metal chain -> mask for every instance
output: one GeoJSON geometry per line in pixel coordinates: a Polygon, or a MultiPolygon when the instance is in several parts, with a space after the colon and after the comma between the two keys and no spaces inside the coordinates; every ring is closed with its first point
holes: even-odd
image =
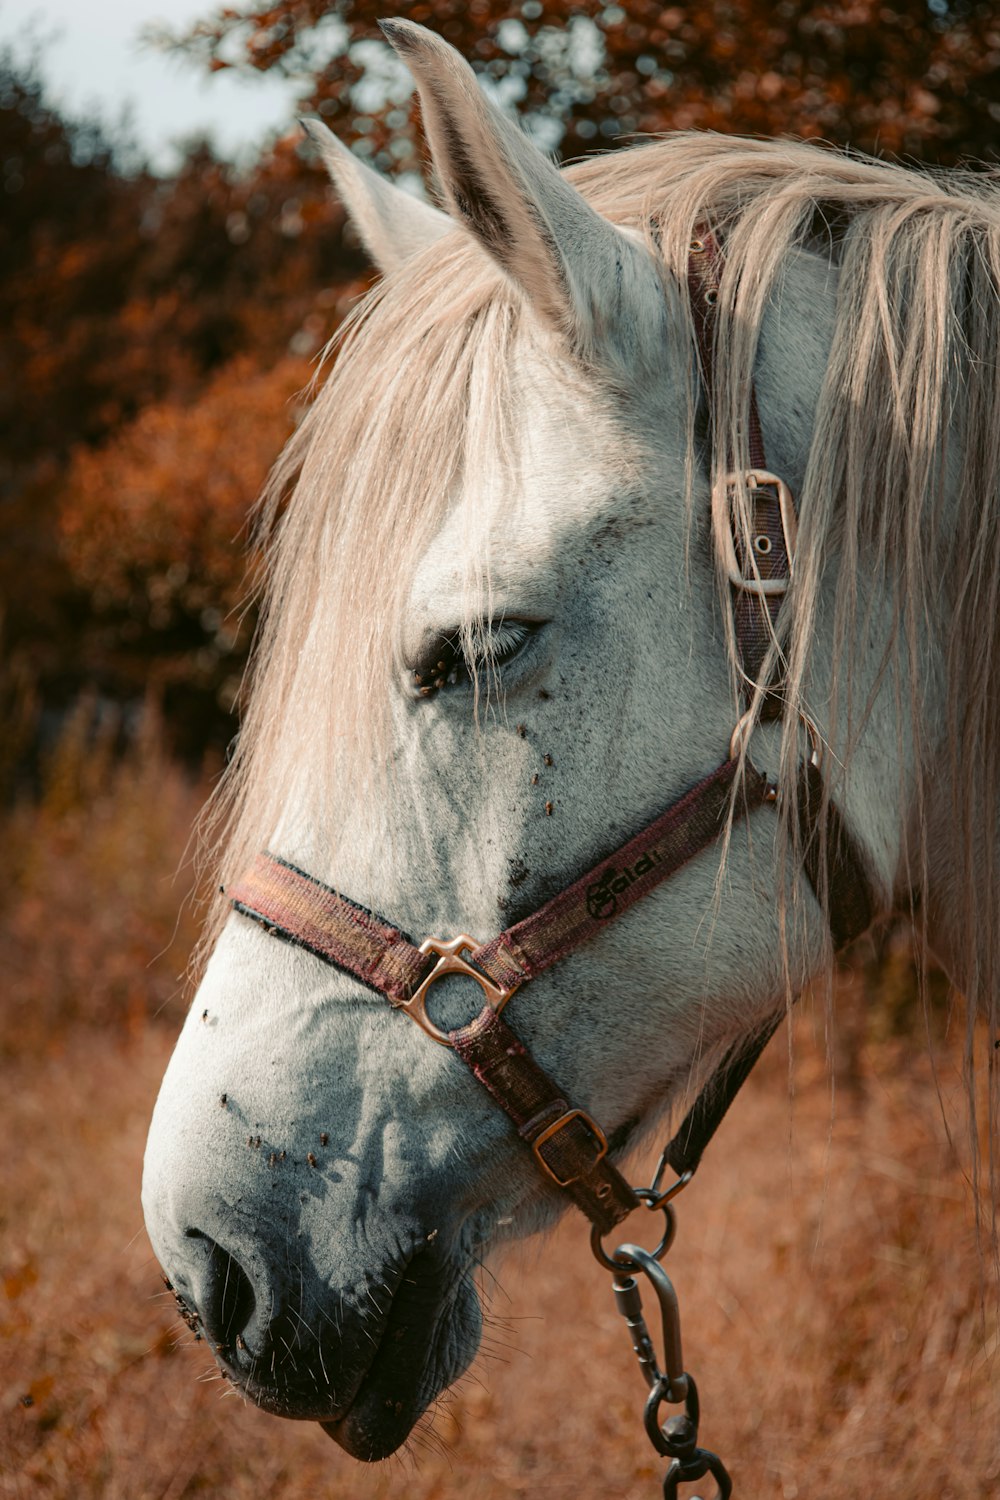
{"type": "Polygon", "coordinates": [[[663,1481],[663,1500],[677,1500],[680,1486],[711,1476],[717,1485],[714,1500],[731,1500],[732,1480],[718,1455],[697,1445],[700,1408],[695,1380],[684,1370],[678,1298],[672,1282],[660,1262],[672,1244],[676,1228],[675,1213],[669,1201],[687,1182],[682,1179],[665,1193],[660,1191],[662,1164],[651,1188],[636,1191],[644,1206],[663,1211],[667,1223],[659,1244],[651,1251],[627,1241],[608,1256],[595,1229],[591,1236],[592,1249],[599,1262],[614,1273],[612,1288],[617,1308],[626,1323],[641,1373],[649,1391],[642,1416],[648,1437],[658,1453],[671,1460],[663,1481]],[[660,1367],[657,1351],[643,1314],[639,1275],[653,1288],[660,1312],[664,1369],[660,1367]],[[661,1408],[666,1404],[683,1405],[684,1411],[661,1421],[661,1408]]]}

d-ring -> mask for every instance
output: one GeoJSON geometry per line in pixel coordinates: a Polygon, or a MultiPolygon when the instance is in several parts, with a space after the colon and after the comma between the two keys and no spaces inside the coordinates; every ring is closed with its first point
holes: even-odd
{"type": "MultiPolygon", "coordinates": [[[[665,1256],[673,1242],[676,1232],[676,1216],[671,1203],[657,1204],[648,1200],[654,1196],[649,1189],[640,1189],[635,1192],[641,1203],[636,1206],[657,1207],[664,1213],[665,1225],[660,1241],[654,1250],[647,1252],[655,1261],[660,1261],[665,1256]]],[[[640,1269],[637,1263],[626,1257],[619,1259],[608,1255],[602,1243],[602,1235],[595,1224],[591,1231],[591,1245],[592,1251],[599,1263],[613,1272],[620,1273],[624,1270],[640,1269]]]]}

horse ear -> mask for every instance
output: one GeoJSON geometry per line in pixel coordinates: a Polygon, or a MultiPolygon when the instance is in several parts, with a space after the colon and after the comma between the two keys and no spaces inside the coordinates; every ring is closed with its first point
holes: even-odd
{"type": "Polygon", "coordinates": [[[448,215],[404,191],[366,165],[318,119],[302,119],[301,124],[312,142],[320,151],[329,174],[368,252],[383,274],[396,270],[412,256],[455,228],[448,215]]]}
{"type": "Polygon", "coordinates": [[[379,22],[385,36],[415,75],[432,156],[449,208],[520,287],[540,314],[563,331],[577,348],[587,352],[609,329],[640,281],[648,298],[653,262],[641,246],[597,213],[519,127],[491,104],[478,85],[474,72],[455,50],[434,33],[412,22],[395,19],[379,22]]]}

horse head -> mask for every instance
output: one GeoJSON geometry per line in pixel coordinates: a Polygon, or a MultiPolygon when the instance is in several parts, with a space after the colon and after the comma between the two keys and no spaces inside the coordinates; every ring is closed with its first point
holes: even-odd
{"type": "MultiPolygon", "coordinates": [[[[758,279],[746,272],[734,213],[730,261],[739,287],[721,314],[717,346],[730,350],[715,411],[705,410],[684,265],[710,171],[724,212],[753,183],[779,184],[789,158],[747,142],[731,167],[719,140],[687,137],[686,156],[654,144],[561,172],[480,92],[470,68],[441,40],[409,22],[384,28],[415,77],[444,209],[432,208],[378,177],[319,126],[309,127],[383,280],[351,319],[329,378],[276,473],[272,569],[250,705],[232,774],[223,886],[265,848],[415,938],[471,933],[482,943],[573,882],[720,763],[742,710],[725,573],[711,535],[712,433],[739,436],[751,377],[756,383],[770,466],[799,494],[808,490],[825,381],[838,356],[839,264],[797,241],[776,191],[758,279]]],[[[389,1454],[477,1351],[481,1318],[474,1273],[491,1247],[553,1222],[564,1200],[468,1070],[358,980],[221,904],[214,949],[161,1088],[147,1148],[143,1198],[153,1249],[226,1374],[256,1403],[281,1415],[318,1420],[349,1452],[368,1460],[389,1454]]],[[[635,872],[608,862],[592,894],[596,932],[513,997],[504,1015],[535,1058],[605,1130],[617,1159],[739,1039],[762,1027],[830,956],[829,928],[780,810],[732,819],[723,838],[617,919],[600,925],[635,872]]],[[[829,526],[803,553],[803,621],[789,647],[788,681],[840,754],[828,758],[841,816],[859,839],[880,908],[904,885],[906,811],[919,767],[883,663],[899,619],[850,539],[829,526]],[[837,692],[837,563],[846,553],[867,635],[852,657],[851,693],[837,692]]],[[[804,751],[799,718],[755,728],[751,758],[778,785],[804,751]]],[[[480,992],[459,976],[434,986],[434,1022],[447,1031],[475,1015],[480,992]]]]}

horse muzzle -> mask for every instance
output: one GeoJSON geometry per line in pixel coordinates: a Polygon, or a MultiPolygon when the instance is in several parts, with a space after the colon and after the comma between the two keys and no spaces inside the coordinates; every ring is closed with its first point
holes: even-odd
{"type": "Polygon", "coordinates": [[[437,1234],[411,1234],[405,1252],[367,1264],[361,1275],[332,1284],[310,1257],[274,1229],[241,1242],[230,1215],[228,1232],[216,1225],[217,1238],[202,1228],[187,1227],[156,1248],[185,1323],[208,1346],[224,1376],[248,1399],[271,1414],[298,1420],[316,1420],[342,1448],[363,1461],[383,1459],[400,1446],[432,1400],[468,1366],[478,1348],[481,1320],[471,1261],[437,1243],[437,1234]]]}

